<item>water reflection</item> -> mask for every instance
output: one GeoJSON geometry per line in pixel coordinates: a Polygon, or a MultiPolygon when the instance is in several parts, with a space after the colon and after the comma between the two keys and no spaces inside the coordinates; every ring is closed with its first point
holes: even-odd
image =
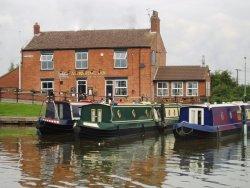
{"type": "Polygon", "coordinates": [[[87,140],[78,140],[71,136],[50,137],[39,139],[35,137],[11,138],[0,138],[0,179],[5,185],[31,187],[72,187],[76,186],[99,187],[104,187],[108,186],[117,187],[166,187],[185,187],[189,186],[196,187],[206,186],[215,187],[234,186],[247,187],[250,169],[249,166],[249,149],[242,146],[241,138],[232,138],[218,142],[214,141],[198,141],[180,142],[176,141],[172,135],[167,136],[158,136],[147,138],[129,138],[113,140],[109,140],[100,142],[87,140]],[[10,172],[7,175],[8,179],[6,179],[6,172],[10,172]]]}

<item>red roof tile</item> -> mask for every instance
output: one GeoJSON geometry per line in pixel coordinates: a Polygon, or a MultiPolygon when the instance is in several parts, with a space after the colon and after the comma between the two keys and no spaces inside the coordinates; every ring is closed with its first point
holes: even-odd
{"type": "Polygon", "coordinates": [[[160,81],[158,80],[175,81],[194,80],[205,80],[209,78],[209,71],[208,67],[194,66],[163,66],[158,68],[156,75],[154,80],[160,81]]]}
{"type": "Polygon", "coordinates": [[[156,37],[156,34],[148,29],[119,29],[115,30],[92,30],[70,31],[62,31],[42,32],[38,35],[35,35],[29,43],[23,50],[43,50],[64,49],[71,49],[94,48],[115,48],[138,47],[151,47],[153,41],[156,37]]]}

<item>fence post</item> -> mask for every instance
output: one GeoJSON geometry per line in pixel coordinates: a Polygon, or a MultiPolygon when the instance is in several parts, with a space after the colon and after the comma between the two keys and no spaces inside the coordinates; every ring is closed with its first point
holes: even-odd
{"type": "Polygon", "coordinates": [[[2,88],[0,86],[0,101],[1,103],[2,95],[2,88]]]}
{"type": "Polygon", "coordinates": [[[16,93],[16,101],[18,104],[19,100],[19,89],[17,87],[15,91],[16,93]]]}

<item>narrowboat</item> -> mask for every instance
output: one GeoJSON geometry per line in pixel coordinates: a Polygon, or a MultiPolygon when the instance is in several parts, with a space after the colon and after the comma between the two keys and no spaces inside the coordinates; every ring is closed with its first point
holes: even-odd
{"type": "Polygon", "coordinates": [[[173,126],[173,131],[175,138],[179,139],[180,138],[188,139],[197,138],[218,138],[229,135],[240,133],[242,132],[243,124],[243,120],[246,116],[246,123],[249,128],[250,124],[250,104],[243,103],[239,104],[231,103],[233,104],[213,104],[195,105],[183,107],[180,110],[180,114],[179,123],[173,126]]]}
{"type": "Polygon", "coordinates": [[[74,102],[76,103],[65,101],[60,101],[48,100],[43,103],[41,110],[40,116],[37,122],[36,126],[38,135],[54,134],[63,133],[73,133],[73,126],[76,121],[80,119],[80,107],[87,104],[91,104],[88,102],[74,102]]]}
{"type": "Polygon", "coordinates": [[[73,130],[81,137],[92,138],[101,138],[116,137],[130,135],[139,135],[143,136],[151,132],[157,133],[164,132],[167,124],[163,124],[165,117],[161,112],[163,108],[159,106],[138,104],[124,105],[91,104],[81,107],[81,116],[79,120],[73,130]]]}

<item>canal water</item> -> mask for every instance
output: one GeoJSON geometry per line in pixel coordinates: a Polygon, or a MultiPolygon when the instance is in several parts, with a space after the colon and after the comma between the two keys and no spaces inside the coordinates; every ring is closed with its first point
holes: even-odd
{"type": "Polygon", "coordinates": [[[145,138],[129,138],[101,141],[80,140],[70,136],[53,136],[40,139],[36,136],[0,137],[0,187],[179,187],[246,187],[250,188],[250,140],[248,140],[248,147],[244,147],[241,138],[231,138],[225,139],[219,142],[215,141],[191,141],[179,142],[175,141],[174,137],[171,133],[170,135],[160,136],[145,138]]]}

